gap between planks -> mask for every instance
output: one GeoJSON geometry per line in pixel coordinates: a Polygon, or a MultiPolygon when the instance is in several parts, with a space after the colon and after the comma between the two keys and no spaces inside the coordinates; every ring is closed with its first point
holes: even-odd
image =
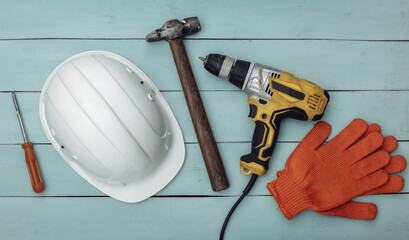
{"type": "MultiPolygon", "coordinates": [[[[246,143],[250,144],[252,142],[250,141],[216,141],[217,144],[231,144],[242,143],[246,143]]],[[[17,145],[21,145],[24,143],[0,143],[0,146],[17,145]]],[[[51,145],[51,143],[47,142],[33,142],[34,145],[51,145]]],[[[284,144],[291,143],[299,143],[302,141],[277,141],[277,143],[286,143],[284,144]]],[[[189,145],[198,145],[198,142],[184,142],[184,144],[189,145]]],[[[398,143],[405,142],[409,142],[409,140],[397,140],[398,143]]],[[[323,142],[326,143],[327,141],[323,142]]]]}
{"type": "MultiPolygon", "coordinates": [[[[405,39],[397,39],[393,40],[387,39],[359,39],[337,38],[184,38],[184,40],[203,41],[215,40],[220,41],[343,41],[366,42],[409,42],[409,40],[405,39]]],[[[32,37],[34,38],[0,38],[0,41],[22,41],[31,40],[35,41],[42,40],[85,40],[83,41],[91,40],[114,41],[125,41],[132,40],[145,41],[145,38],[91,38],[73,37],[69,38],[69,37],[62,38],[52,37],[48,38],[46,37],[38,38],[32,37]]]]}
{"type": "MultiPolygon", "coordinates": [[[[235,194],[233,195],[165,195],[151,196],[151,198],[237,198],[241,196],[241,194],[235,194]]],[[[108,198],[111,196],[103,195],[82,195],[74,196],[76,195],[58,196],[54,196],[50,195],[48,196],[0,196],[0,198],[108,198]]],[[[396,193],[389,193],[377,194],[369,195],[367,196],[386,195],[405,195],[409,194],[409,192],[398,192],[396,193]]],[[[271,197],[271,195],[269,194],[250,194],[246,196],[249,197],[271,197]]]]}
{"type": "MultiPolygon", "coordinates": [[[[367,89],[369,90],[362,89],[354,90],[356,89],[352,89],[334,90],[328,89],[325,91],[330,92],[405,92],[409,91],[409,89],[384,89],[386,90],[380,89],[367,89]]],[[[199,90],[199,92],[239,92],[243,91],[239,89],[228,90],[224,89],[219,89],[221,90],[216,89],[210,90],[199,90]]],[[[29,91],[21,91],[3,90],[5,91],[0,91],[0,93],[9,93],[13,92],[20,93],[39,93],[43,92],[39,90],[29,91]]],[[[184,92],[181,90],[158,90],[161,92],[184,92]]]]}

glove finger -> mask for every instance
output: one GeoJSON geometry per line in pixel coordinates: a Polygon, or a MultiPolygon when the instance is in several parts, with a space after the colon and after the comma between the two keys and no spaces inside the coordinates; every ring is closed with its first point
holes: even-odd
{"type": "Polygon", "coordinates": [[[384,139],[383,143],[380,149],[389,152],[389,153],[394,151],[397,147],[398,146],[398,142],[396,138],[392,136],[385,136],[384,139]]]}
{"type": "Polygon", "coordinates": [[[375,132],[381,133],[381,129],[379,125],[374,123],[370,124],[369,123],[367,131],[360,137],[359,137],[357,141],[358,141],[370,134],[370,133],[375,132]]]}
{"type": "Polygon", "coordinates": [[[346,150],[346,160],[352,163],[358,161],[363,158],[367,156],[378,149],[382,144],[383,142],[383,138],[381,134],[380,133],[376,133],[374,132],[365,137],[361,140],[356,143],[346,150]]]}
{"type": "Polygon", "coordinates": [[[397,173],[403,171],[406,167],[406,161],[404,157],[400,155],[396,155],[398,156],[392,156],[389,163],[382,169],[386,170],[389,173],[397,173]]]}
{"type": "MultiPolygon", "coordinates": [[[[406,167],[406,161],[404,157],[400,155],[396,156],[392,156],[390,159],[389,163],[385,166],[384,165],[383,170],[387,171],[389,174],[393,173],[397,173],[403,171],[406,167]]],[[[279,172],[278,170],[276,174],[278,178],[279,177],[284,174],[285,170],[280,170],[279,172]]],[[[390,178],[384,186],[380,186],[383,187],[389,183],[390,182],[390,178]]],[[[401,190],[397,191],[393,191],[393,190],[389,192],[398,192],[401,190]]],[[[393,178],[396,176],[394,175],[389,176],[393,178]]],[[[371,195],[369,194],[364,194],[367,195],[371,195]]]]}
{"type": "Polygon", "coordinates": [[[359,161],[355,163],[354,163],[352,167],[356,169],[353,171],[357,173],[356,177],[361,178],[367,176],[372,173],[383,168],[384,167],[389,163],[390,159],[390,157],[388,153],[380,150],[359,161]]]}
{"type": "Polygon", "coordinates": [[[394,193],[399,192],[403,189],[404,185],[404,180],[401,176],[397,175],[390,175],[388,181],[383,185],[364,194],[365,195],[369,195],[387,193],[394,193]]]}
{"type": "Polygon", "coordinates": [[[297,149],[307,149],[311,151],[312,151],[318,148],[327,138],[330,135],[331,131],[331,127],[328,123],[321,121],[316,124],[315,125],[311,131],[306,135],[297,147],[297,149]]]}
{"type": "Polygon", "coordinates": [[[381,133],[381,128],[378,124],[374,123],[372,123],[368,125],[367,134],[368,132],[368,134],[373,132],[377,132],[381,133]]]}
{"type": "Polygon", "coordinates": [[[365,220],[373,220],[376,218],[377,212],[377,208],[375,204],[370,203],[358,202],[353,202],[351,201],[332,209],[330,209],[326,211],[319,211],[318,213],[323,215],[341,217],[354,219],[365,220]]]}
{"type": "Polygon", "coordinates": [[[326,144],[325,145],[332,148],[337,149],[345,149],[352,145],[360,137],[367,131],[368,125],[364,120],[360,119],[354,119],[351,123],[336,136],[326,144]]]}
{"type": "MultiPolygon", "coordinates": [[[[386,136],[385,138],[384,136],[384,141],[380,149],[388,152],[392,152],[397,148],[398,144],[397,139],[392,136],[386,136]]],[[[376,132],[381,133],[381,129],[379,125],[374,123],[370,124],[369,123],[367,131],[356,141],[358,141],[367,136],[371,133],[376,132]]]]}
{"type": "Polygon", "coordinates": [[[362,178],[358,181],[357,181],[356,185],[358,185],[357,191],[352,194],[356,195],[354,197],[363,195],[365,193],[370,191],[383,185],[387,182],[389,178],[389,174],[384,170],[379,170],[369,175],[362,178]]]}

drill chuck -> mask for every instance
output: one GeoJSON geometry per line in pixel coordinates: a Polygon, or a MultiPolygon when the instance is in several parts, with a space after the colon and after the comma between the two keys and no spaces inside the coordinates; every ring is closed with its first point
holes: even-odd
{"type": "Polygon", "coordinates": [[[240,60],[236,60],[227,56],[219,54],[209,54],[205,59],[199,58],[204,61],[204,66],[207,71],[214,75],[223,79],[227,80],[238,88],[242,89],[251,64],[250,62],[240,60]]]}

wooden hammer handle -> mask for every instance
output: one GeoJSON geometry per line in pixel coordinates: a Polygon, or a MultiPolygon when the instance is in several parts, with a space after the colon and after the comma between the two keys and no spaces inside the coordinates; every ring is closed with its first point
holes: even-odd
{"type": "Polygon", "coordinates": [[[227,177],[225,171],[211,128],[203,105],[200,95],[183,42],[183,38],[176,38],[178,39],[168,40],[173,56],[187,103],[190,114],[199,143],[206,167],[213,191],[219,191],[229,187],[229,182],[227,177]]]}

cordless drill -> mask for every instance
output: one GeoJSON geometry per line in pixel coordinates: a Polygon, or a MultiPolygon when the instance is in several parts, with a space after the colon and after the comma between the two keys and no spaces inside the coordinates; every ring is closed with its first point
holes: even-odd
{"type": "Polygon", "coordinates": [[[232,59],[230,57],[218,54],[210,54],[205,58],[200,58],[204,63],[205,69],[214,75],[219,77],[228,81],[248,94],[248,101],[250,105],[250,112],[249,116],[255,123],[255,128],[252,140],[251,153],[241,156],[240,166],[242,173],[247,174],[253,173],[259,175],[264,175],[268,168],[268,162],[276,144],[280,123],[283,118],[291,118],[301,120],[319,120],[323,115],[329,99],[328,93],[323,89],[317,85],[306,80],[296,77],[289,73],[271,67],[245,61],[232,59]]]}

